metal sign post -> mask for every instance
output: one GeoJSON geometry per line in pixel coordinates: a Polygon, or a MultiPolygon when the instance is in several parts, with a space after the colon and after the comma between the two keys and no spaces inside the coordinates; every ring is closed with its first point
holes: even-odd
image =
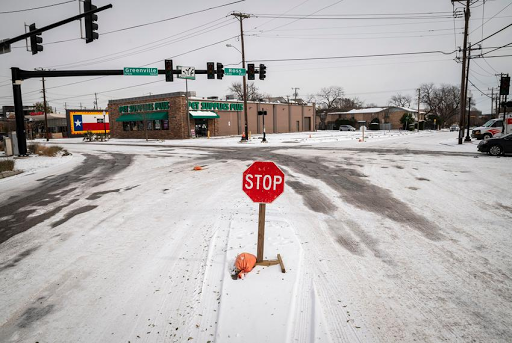
{"type": "Polygon", "coordinates": [[[281,256],[277,254],[277,260],[264,260],[264,241],[266,204],[272,202],[284,192],[284,173],[279,169],[275,163],[271,162],[256,161],[243,174],[243,191],[250,197],[253,202],[259,203],[258,230],[257,255],[256,264],[259,265],[269,266],[279,264],[283,273],[286,272],[281,256]]]}

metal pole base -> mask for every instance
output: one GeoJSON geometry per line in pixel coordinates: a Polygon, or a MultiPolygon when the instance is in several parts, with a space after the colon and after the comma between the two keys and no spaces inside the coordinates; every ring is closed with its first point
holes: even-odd
{"type": "Polygon", "coordinates": [[[470,137],[468,136],[466,136],[464,140],[466,142],[471,142],[472,141],[470,137]]]}

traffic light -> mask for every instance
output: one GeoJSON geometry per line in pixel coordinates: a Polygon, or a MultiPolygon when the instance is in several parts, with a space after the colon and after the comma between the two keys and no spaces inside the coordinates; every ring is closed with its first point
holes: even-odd
{"type": "MultiPolygon", "coordinates": [[[[96,32],[98,29],[98,24],[95,22],[99,19],[98,18],[96,14],[91,14],[84,17],[85,23],[85,27],[86,43],[90,43],[94,40],[99,38],[99,34],[96,32]]],[[[93,10],[97,9],[97,6],[93,5],[92,6],[91,0],[84,0],[84,12],[92,11],[93,10]]]]}
{"type": "MultiPolygon", "coordinates": [[[[43,41],[42,37],[40,37],[41,33],[37,34],[35,34],[31,36],[30,37],[31,50],[33,55],[37,54],[38,52],[43,51],[43,46],[41,45],[43,41]]],[[[29,31],[35,31],[36,27],[35,23],[34,23],[29,26],[29,31]]]]}
{"type": "Polygon", "coordinates": [[[166,82],[173,82],[173,61],[171,60],[167,60],[166,58],[165,63],[165,70],[166,82]]]}
{"type": "Polygon", "coordinates": [[[207,62],[207,79],[214,79],[215,77],[214,62],[207,62]]]}
{"type": "Polygon", "coordinates": [[[217,79],[222,79],[224,75],[224,71],[223,64],[221,63],[217,63],[217,69],[216,71],[217,75],[217,79]]]}
{"type": "Polygon", "coordinates": [[[510,81],[510,77],[508,76],[503,76],[501,77],[500,86],[500,95],[509,95],[510,81]]]}
{"type": "Polygon", "coordinates": [[[266,66],[264,64],[260,64],[259,67],[259,78],[260,80],[264,80],[266,76],[266,66]]]}
{"type": "Polygon", "coordinates": [[[248,64],[247,66],[247,70],[248,80],[255,80],[255,65],[253,64],[248,64]]]}

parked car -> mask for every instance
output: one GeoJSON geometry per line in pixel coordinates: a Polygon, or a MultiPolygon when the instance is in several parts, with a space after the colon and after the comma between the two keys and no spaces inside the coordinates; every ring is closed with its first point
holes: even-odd
{"type": "Polygon", "coordinates": [[[339,130],[342,131],[356,131],[356,130],[353,126],[349,125],[340,125],[339,130]]]}
{"type": "Polygon", "coordinates": [[[457,125],[453,125],[450,127],[450,131],[459,131],[459,126],[457,125]]]}
{"type": "Polygon", "coordinates": [[[493,156],[497,156],[502,155],[506,153],[512,153],[512,133],[510,134],[501,136],[497,138],[492,138],[484,140],[479,143],[477,147],[478,151],[482,152],[486,152],[493,156]]]}

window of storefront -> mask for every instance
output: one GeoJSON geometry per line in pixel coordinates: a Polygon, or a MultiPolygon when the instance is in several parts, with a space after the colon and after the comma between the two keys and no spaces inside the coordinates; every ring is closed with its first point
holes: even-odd
{"type": "MultiPolygon", "coordinates": [[[[147,129],[148,131],[157,130],[169,130],[169,121],[167,120],[155,120],[151,121],[147,121],[147,129]]],[[[142,121],[132,121],[128,122],[123,122],[123,131],[144,131],[144,122],[142,121]]]]}

